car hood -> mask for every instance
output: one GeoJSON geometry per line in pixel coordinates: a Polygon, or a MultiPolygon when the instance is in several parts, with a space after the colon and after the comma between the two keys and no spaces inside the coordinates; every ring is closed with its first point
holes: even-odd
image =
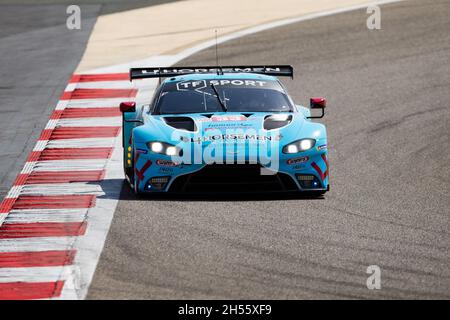
{"type": "Polygon", "coordinates": [[[162,141],[170,142],[174,142],[181,139],[188,141],[204,144],[219,140],[242,142],[249,140],[269,141],[275,139],[288,141],[297,137],[305,121],[304,115],[300,113],[248,113],[222,112],[224,113],[203,114],[164,115],[149,117],[148,124],[152,131],[156,129],[157,134],[162,141]],[[286,117],[288,121],[279,121],[286,117]]]}

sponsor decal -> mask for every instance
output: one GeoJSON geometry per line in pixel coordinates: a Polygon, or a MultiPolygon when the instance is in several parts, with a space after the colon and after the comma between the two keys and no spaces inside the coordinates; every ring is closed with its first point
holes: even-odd
{"type": "Polygon", "coordinates": [[[228,116],[213,116],[211,117],[211,121],[215,122],[232,121],[246,121],[247,119],[245,116],[241,115],[232,115],[228,116]]]}
{"type": "Polygon", "coordinates": [[[289,165],[291,165],[303,163],[308,161],[309,159],[309,157],[308,156],[305,156],[296,158],[288,159],[286,163],[289,165]]]}
{"type": "Polygon", "coordinates": [[[206,88],[206,81],[204,80],[199,80],[195,81],[185,81],[177,83],[176,86],[178,91],[191,90],[200,90],[206,88]]]}
{"type": "Polygon", "coordinates": [[[234,140],[243,140],[266,141],[279,141],[282,139],[282,135],[280,134],[272,136],[261,135],[255,134],[240,134],[236,133],[238,134],[219,134],[208,136],[192,138],[191,139],[192,142],[197,142],[197,143],[213,141],[234,140]]]}
{"type": "Polygon", "coordinates": [[[161,167],[160,169],[159,167],[159,172],[164,173],[173,173],[174,169],[173,171],[173,168],[167,167],[161,167]]]}
{"type": "Polygon", "coordinates": [[[252,127],[251,123],[242,122],[238,123],[232,122],[212,122],[204,129],[205,133],[206,131],[217,130],[243,130],[248,129],[252,127]]]}
{"type": "MultiPolygon", "coordinates": [[[[197,119],[194,121],[198,122],[202,123],[202,122],[206,123],[210,127],[215,126],[228,125],[232,126],[234,124],[220,123],[215,123],[215,122],[236,121],[240,122],[244,121],[248,122],[249,121],[258,121],[261,119],[257,117],[248,118],[242,115],[231,115],[229,116],[213,116],[210,118],[206,117],[197,119]],[[221,120],[223,119],[219,119],[224,117],[227,119],[221,120]]],[[[252,124],[243,123],[239,123],[239,125],[244,126],[242,125],[251,126],[252,124]]]]}
{"type": "Polygon", "coordinates": [[[233,126],[225,126],[209,127],[204,129],[205,132],[215,130],[226,130],[230,129],[235,130],[244,130],[249,128],[249,126],[243,126],[245,125],[240,126],[236,126],[232,125],[233,126]]]}
{"type": "MultiPolygon", "coordinates": [[[[216,132],[209,131],[189,137],[191,143],[179,142],[179,148],[183,149],[182,155],[164,159],[173,161],[178,164],[177,169],[186,164],[223,163],[234,163],[237,161],[253,161],[267,167],[274,171],[278,170],[280,163],[279,155],[280,153],[280,140],[284,138],[279,132],[270,132],[254,130],[227,130],[223,132],[216,130],[216,132]]],[[[173,131],[171,141],[180,140],[180,135],[173,131]]],[[[284,158],[283,163],[288,160],[284,158]]],[[[184,133],[182,136],[187,137],[184,133]]]]}
{"type": "Polygon", "coordinates": [[[217,73],[219,70],[225,73],[236,72],[248,73],[255,72],[265,72],[263,73],[272,72],[281,73],[286,72],[286,69],[281,66],[274,66],[270,67],[264,66],[247,66],[237,67],[231,66],[233,67],[221,67],[220,69],[216,67],[206,68],[202,67],[192,68],[149,68],[139,69],[140,73],[145,74],[160,75],[175,74],[198,73],[217,73]]]}
{"type": "Polygon", "coordinates": [[[178,91],[192,90],[200,91],[203,89],[212,85],[219,86],[234,86],[257,87],[265,87],[268,83],[265,81],[251,80],[229,79],[225,79],[221,80],[200,80],[184,81],[176,83],[176,87],[178,91]]]}
{"type": "Polygon", "coordinates": [[[164,160],[158,159],[156,162],[157,165],[163,167],[174,167],[179,165],[178,163],[168,160],[164,160]]]}
{"type": "Polygon", "coordinates": [[[325,144],[323,145],[321,145],[317,147],[318,152],[319,151],[327,149],[327,145],[325,144]]]}

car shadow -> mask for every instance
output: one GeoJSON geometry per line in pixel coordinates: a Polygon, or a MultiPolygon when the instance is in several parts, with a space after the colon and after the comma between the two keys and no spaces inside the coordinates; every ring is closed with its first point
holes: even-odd
{"type": "MultiPolygon", "coordinates": [[[[310,193],[280,192],[266,192],[262,193],[252,192],[251,193],[227,192],[187,193],[154,193],[150,194],[136,195],[127,182],[123,180],[119,200],[132,201],[187,201],[210,202],[224,202],[228,201],[232,202],[241,201],[266,201],[289,200],[316,200],[320,201],[325,199],[323,195],[319,196],[310,193]]],[[[99,198],[108,198],[108,190],[104,188],[105,195],[99,198]]]]}

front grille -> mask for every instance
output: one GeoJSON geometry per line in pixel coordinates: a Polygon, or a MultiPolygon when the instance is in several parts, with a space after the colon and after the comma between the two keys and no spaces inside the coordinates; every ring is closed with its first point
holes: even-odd
{"type": "Polygon", "coordinates": [[[298,191],[297,186],[291,177],[282,173],[278,173],[274,175],[261,175],[261,166],[256,164],[214,164],[206,166],[202,169],[194,173],[178,177],[172,184],[169,191],[176,192],[255,192],[280,191],[298,191]]]}

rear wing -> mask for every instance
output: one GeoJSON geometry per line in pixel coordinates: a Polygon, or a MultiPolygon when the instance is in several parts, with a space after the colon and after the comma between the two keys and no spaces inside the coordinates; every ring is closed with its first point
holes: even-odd
{"type": "Polygon", "coordinates": [[[130,81],[137,79],[157,78],[177,76],[191,74],[204,74],[215,73],[219,74],[230,73],[248,73],[261,74],[275,76],[284,76],[293,78],[293,67],[289,65],[272,65],[268,66],[227,66],[219,67],[215,66],[197,67],[168,67],[130,68],[130,81]]]}

